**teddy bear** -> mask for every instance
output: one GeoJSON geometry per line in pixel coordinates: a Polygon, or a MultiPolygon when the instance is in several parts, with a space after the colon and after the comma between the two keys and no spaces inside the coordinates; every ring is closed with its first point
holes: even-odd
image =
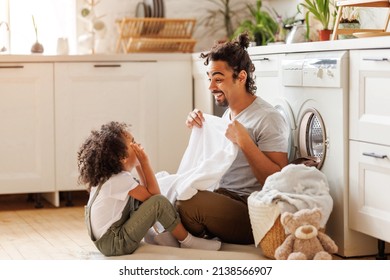
{"type": "Polygon", "coordinates": [[[294,213],[284,212],[281,216],[281,222],[286,232],[287,236],[283,243],[275,250],[275,259],[280,260],[304,260],[308,259],[319,260],[331,260],[332,258],[331,254],[337,253],[338,248],[334,241],[327,235],[319,230],[322,213],[319,208],[314,208],[312,209],[302,209],[294,213]]]}

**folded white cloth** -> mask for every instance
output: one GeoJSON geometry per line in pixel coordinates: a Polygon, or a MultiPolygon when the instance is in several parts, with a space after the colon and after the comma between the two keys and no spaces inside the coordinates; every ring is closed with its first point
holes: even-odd
{"type": "Polygon", "coordinates": [[[311,209],[318,206],[322,211],[321,227],[325,227],[333,207],[333,200],[329,192],[329,187],[327,179],[324,173],[314,167],[309,167],[302,164],[290,164],[285,167],[279,172],[277,172],[267,178],[261,191],[252,193],[248,198],[248,208],[256,246],[257,246],[264,236],[273,225],[277,217],[284,212],[295,212],[302,209],[311,209]]]}
{"type": "Polygon", "coordinates": [[[205,120],[201,129],[193,127],[189,142],[176,174],[169,174],[165,172],[160,172],[155,175],[160,186],[161,192],[173,203],[177,200],[188,200],[200,190],[214,190],[218,187],[218,183],[222,176],[232,164],[237,155],[238,147],[225,137],[225,133],[229,122],[226,120],[212,115],[204,114],[205,120]]]}

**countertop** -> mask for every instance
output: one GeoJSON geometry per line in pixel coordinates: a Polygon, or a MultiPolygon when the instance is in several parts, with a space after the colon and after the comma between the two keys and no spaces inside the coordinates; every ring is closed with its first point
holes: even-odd
{"type": "MultiPolygon", "coordinates": [[[[199,53],[133,53],[129,54],[105,54],[83,55],[56,55],[34,54],[4,54],[0,55],[0,63],[14,62],[123,62],[127,61],[140,62],[163,61],[190,61],[199,59],[199,53]]],[[[264,46],[252,47],[248,48],[249,55],[259,55],[285,53],[310,52],[323,51],[342,50],[365,49],[390,49],[390,36],[384,36],[382,37],[361,38],[329,41],[315,42],[310,42],[290,44],[275,44],[264,46]]]]}
{"type": "Polygon", "coordinates": [[[303,43],[287,44],[274,44],[265,46],[253,47],[248,48],[249,55],[266,54],[291,53],[304,52],[326,51],[339,50],[367,49],[383,49],[387,48],[390,49],[390,36],[384,36],[380,37],[358,38],[350,39],[329,41],[307,42],[303,43]]]}
{"type": "Polygon", "coordinates": [[[56,55],[34,54],[4,54],[0,55],[0,63],[5,63],[9,62],[13,63],[18,62],[127,62],[125,61],[134,62],[142,62],[165,61],[191,61],[191,53],[133,53],[131,54],[104,54],[82,55],[56,55]]]}

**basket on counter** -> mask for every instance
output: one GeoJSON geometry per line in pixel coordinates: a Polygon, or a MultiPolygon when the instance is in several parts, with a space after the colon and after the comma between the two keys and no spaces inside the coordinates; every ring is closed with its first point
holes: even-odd
{"type": "Polygon", "coordinates": [[[123,51],[124,53],[139,52],[192,52],[197,40],[192,39],[192,35],[196,21],[195,19],[178,19],[156,18],[124,18],[116,20],[116,23],[119,35],[117,42],[116,51],[119,52],[123,51]]]}

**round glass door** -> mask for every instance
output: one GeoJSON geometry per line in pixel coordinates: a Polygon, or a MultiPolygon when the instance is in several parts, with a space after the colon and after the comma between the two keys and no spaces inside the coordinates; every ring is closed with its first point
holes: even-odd
{"type": "Polygon", "coordinates": [[[286,121],[289,127],[289,132],[290,130],[288,141],[288,158],[289,162],[293,161],[295,159],[296,155],[296,148],[294,144],[293,129],[293,124],[295,127],[295,123],[293,123],[293,119],[292,117],[291,110],[289,107],[290,111],[289,114],[284,107],[280,105],[276,105],[275,108],[283,117],[286,121]]]}
{"type": "Polygon", "coordinates": [[[326,157],[327,143],[325,126],[322,118],[318,111],[312,108],[305,111],[299,123],[298,137],[299,141],[299,152],[302,157],[314,157],[318,163],[317,169],[321,168],[326,157]]]}

